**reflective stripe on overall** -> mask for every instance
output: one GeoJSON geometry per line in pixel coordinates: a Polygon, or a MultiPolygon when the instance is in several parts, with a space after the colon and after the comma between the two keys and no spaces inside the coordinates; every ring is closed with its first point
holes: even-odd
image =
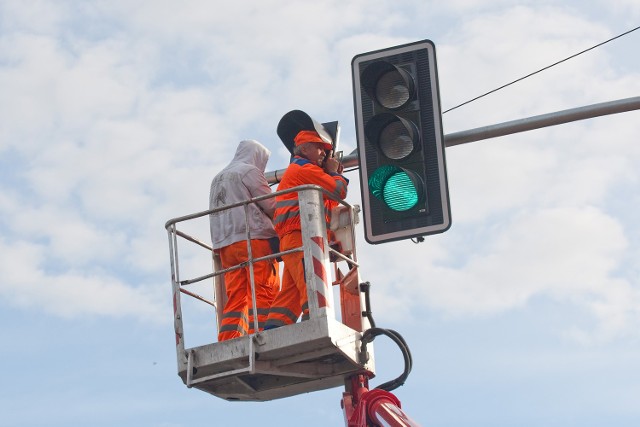
{"type": "MultiPolygon", "coordinates": [[[[304,320],[308,315],[308,306],[306,286],[304,271],[304,256],[302,251],[287,255],[283,255],[284,266],[281,290],[272,305],[265,329],[291,324],[297,321],[298,316],[302,313],[304,320]]],[[[323,169],[300,157],[296,156],[286,170],[278,188],[279,191],[306,184],[315,184],[329,191],[338,198],[346,198],[348,180],[339,174],[328,174],[323,169]]],[[[297,191],[276,196],[276,207],[274,215],[274,227],[280,238],[280,250],[283,251],[302,246],[300,214],[297,191]]],[[[325,211],[325,221],[329,222],[330,209],[338,203],[323,195],[325,211]]]]}
{"type": "MultiPolygon", "coordinates": [[[[228,272],[224,274],[227,299],[220,325],[218,340],[221,341],[242,336],[254,332],[252,297],[250,285],[250,266],[228,272]]],[[[254,278],[259,329],[262,330],[267,319],[269,308],[279,289],[279,266],[275,260],[253,263],[254,278]]],[[[240,241],[224,247],[219,250],[222,267],[227,268],[237,265],[248,260],[247,241],[240,241]]],[[[269,255],[272,253],[268,240],[251,240],[252,258],[257,258],[269,255]]]]}

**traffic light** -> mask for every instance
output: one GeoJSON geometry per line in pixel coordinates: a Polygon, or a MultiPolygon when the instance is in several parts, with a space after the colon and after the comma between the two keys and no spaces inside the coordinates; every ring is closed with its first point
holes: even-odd
{"type": "Polygon", "coordinates": [[[444,232],[450,227],[451,221],[436,62],[435,47],[431,40],[422,41],[357,55],[353,58],[352,65],[355,114],[361,188],[366,241],[374,244],[444,232]]]}

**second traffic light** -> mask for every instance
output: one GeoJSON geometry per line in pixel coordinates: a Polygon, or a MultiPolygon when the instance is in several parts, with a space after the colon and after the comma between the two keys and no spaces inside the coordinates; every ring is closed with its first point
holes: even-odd
{"type": "Polygon", "coordinates": [[[366,241],[370,243],[379,243],[416,237],[446,231],[451,223],[436,63],[434,45],[430,40],[414,43],[357,55],[352,62],[354,101],[362,199],[366,241]]]}

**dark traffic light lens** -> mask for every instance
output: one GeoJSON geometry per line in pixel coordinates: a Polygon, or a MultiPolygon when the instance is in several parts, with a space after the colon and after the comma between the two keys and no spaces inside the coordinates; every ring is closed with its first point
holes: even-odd
{"type": "Polygon", "coordinates": [[[410,90],[405,79],[398,71],[394,70],[395,71],[387,72],[380,77],[375,87],[376,98],[379,103],[386,108],[391,109],[396,109],[401,107],[408,102],[411,96],[410,90]]]}
{"type": "Polygon", "coordinates": [[[415,84],[414,79],[410,73],[404,68],[394,65],[386,61],[375,61],[367,66],[362,72],[361,79],[361,83],[363,88],[367,93],[376,103],[384,108],[391,110],[396,110],[402,108],[415,98],[415,84]]]}
{"type": "Polygon", "coordinates": [[[420,149],[420,137],[416,125],[411,121],[390,113],[382,113],[375,116],[368,121],[365,126],[365,134],[371,144],[379,149],[382,155],[388,159],[395,161],[406,160],[412,154],[420,149]]]}
{"type": "Polygon", "coordinates": [[[411,134],[405,125],[400,121],[392,121],[381,130],[378,143],[381,150],[387,158],[395,160],[403,159],[413,152],[414,148],[414,142],[411,134]]]}
{"type": "Polygon", "coordinates": [[[419,193],[420,189],[416,188],[420,181],[417,177],[412,178],[412,172],[394,166],[386,165],[377,169],[371,176],[368,183],[371,190],[374,196],[380,199],[391,209],[395,211],[405,211],[415,207],[420,198],[419,193]]]}

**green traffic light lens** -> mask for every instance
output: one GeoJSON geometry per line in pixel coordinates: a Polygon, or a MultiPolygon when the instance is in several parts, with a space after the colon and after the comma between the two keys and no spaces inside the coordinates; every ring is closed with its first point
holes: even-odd
{"type": "Polygon", "coordinates": [[[418,195],[415,187],[408,175],[404,172],[397,172],[388,179],[384,187],[383,197],[385,202],[392,210],[399,211],[405,211],[414,207],[418,201],[418,195]]]}
{"type": "Polygon", "coordinates": [[[386,108],[391,109],[396,109],[401,107],[409,101],[411,94],[405,78],[396,70],[384,73],[379,79],[375,88],[376,98],[379,103],[386,108]]]}
{"type": "Polygon", "coordinates": [[[419,199],[418,189],[415,182],[411,177],[408,171],[394,166],[386,165],[377,169],[371,176],[369,180],[369,186],[374,196],[380,199],[391,209],[395,211],[406,211],[412,208],[418,203],[419,199]]]}

